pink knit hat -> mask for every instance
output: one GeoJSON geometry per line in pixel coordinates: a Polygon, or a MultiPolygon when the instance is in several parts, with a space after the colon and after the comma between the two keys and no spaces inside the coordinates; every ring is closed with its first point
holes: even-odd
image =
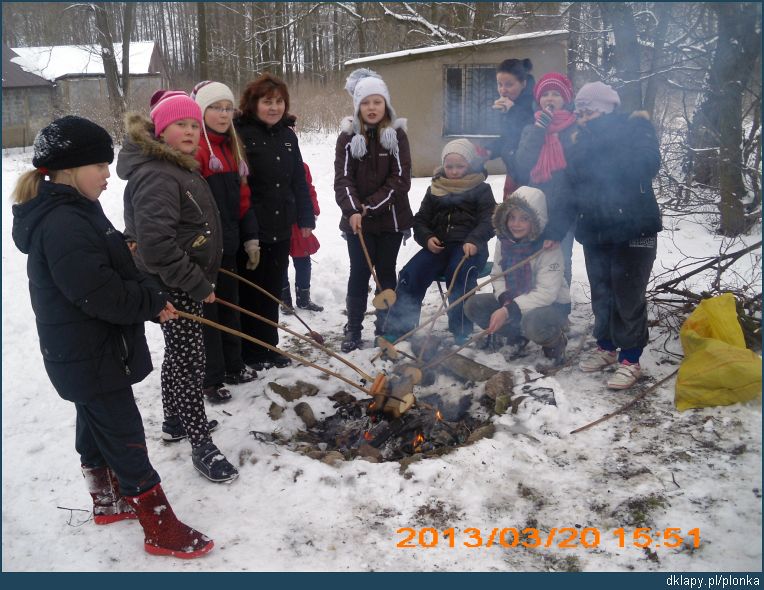
{"type": "Polygon", "coordinates": [[[197,120],[201,128],[204,124],[201,109],[197,103],[184,92],[163,89],[155,92],[152,96],[150,102],[151,109],[150,116],[155,126],[155,136],[159,137],[167,126],[179,120],[189,118],[197,120]]]}
{"type": "Polygon", "coordinates": [[[566,75],[556,72],[550,72],[542,76],[536,83],[534,89],[534,97],[537,103],[544,92],[550,90],[554,90],[558,91],[566,104],[573,102],[573,86],[571,81],[566,75]]]}

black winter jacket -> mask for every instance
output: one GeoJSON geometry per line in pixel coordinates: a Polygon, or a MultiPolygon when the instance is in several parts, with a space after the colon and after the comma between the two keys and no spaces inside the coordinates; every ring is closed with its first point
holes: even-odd
{"type": "Polygon", "coordinates": [[[534,106],[533,90],[535,83],[533,76],[528,76],[526,86],[514,102],[514,106],[507,112],[500,114],[500,137],[492,142],[488,147],[492,158],[501,158],[508,171],[511,166],[511,162],[517,149],[523,129],[534,122],[534,106]]]}
{"type": "Polygon", "coordinates": [[[490,185],[484,182],[469,190],[458,193],[451,193],[441,196],[433,196],[430,186],[414,219],[414,237],[417,243],[426,249],[429,238],[436,236],[442,243],[452,242],[470,242],[481,248],[494,236],[492,218],[496,205],[490,185]]]}
{"type": "Polygon", "coordinates": [[[282,120],[269,128],[257,118],[242,116],[233,121],[246,152],[250,173],[248,180],[251,191],[251,206],[258,221],[260,244],[268,244],[290,239],[292,225],[296,223],[300,228],[315,228],[315,218],[304,171],[303,162],[296,135],[282,120]]]}
{"type": "MultiPolygon", "coordinates": [[[[574,217],[570,204],[572,198],[569,179],[564,168],[554,171],[548,181],[541,183],[532,183],[530,179],[531,170],[535,167],[546,138],[546,130],[533,124],[525,127],[509,170],[512,177],[519,185],[525,185],[540,189],[545,194],[549,220],[543,234],[543,238],[560,242],[567,233],[574,221],[574,217]]],[[[558,134],[567,162],[573,142],[572,136],[577,133],[578,127],[574,124],[558,134]]]]}
{"type": "Polygon", "coordinates": [[[652,180],[657,174],[661,163],[658,141],[647,112],[636,112],[631,115],[617,113],[604,115],[590,121],[577,133],[568,158],[566,171],[572,188],[572,205],[576,218],[576,239],[583,244],[616,244],[642,237],[653,237],[662,230],[661,215],[652,186],[652,180]]]}
{"type": "Polygon", "coordinates": [[[125,234],[137,242],[136,263],[141,270],[155,276],[168,288],[185,291],[196,301],[201,301],[213,291],[223,252],[222,228],[218,209],[208,184],[198,171],[199,165],[193,156],[184,154],[154,137],[154,124],[141,115],[129,114],[126,119],[127,135],[117,160],[117,175],[128,181],[124,194],[125,234]]]}
{"type": "Polygon", "coordinates": [[[368,207],[362,223],[364,233],[375,234],[386,232],[403,232],[412,228],[413,216],[408,197],[411,181],[411,157],[409,143],[405,130],[405,119],[397,119],[392,125],[397,143],[397,155],[390,149],[383,146],[376,128],[369,129],[366,134],[367,153],[359,159],[351,154],[351,143],[355,135],[351,117],[346,117],[341,124],[342,131],[338,137],[335,149],[335,174],[334,185],[336,201],[342,211],[339,229],[347,234],[351,232],[349,221],[350,216],[363,211],[363,206],[368,207]]]}
{"type": "Polygon", "coordinates": [[[143,322],[157,317],[167,302],[167,295],[156,282],[138,271],[121,233],[116,230],[105,216],[99,202],[88,200],[70,186],[43,181],[36,197],[26,203],[13,206],[13,239],[18,248],[28,256],[27,267],[32,307],[35,314],[41,350],[46,370],[53,385],[63,400],[85,403],[97,395],[127,387],[144,379],[153,368],[144,333],[143,322]]]}

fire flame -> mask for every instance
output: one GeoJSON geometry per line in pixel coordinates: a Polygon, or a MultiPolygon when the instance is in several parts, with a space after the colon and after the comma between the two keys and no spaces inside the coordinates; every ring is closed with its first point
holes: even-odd
{"type": "Polygon", "coordinates": [[[373,439],[373,435],[368,431],[364,433],[363,436],[365,440],[369,441],[373,439]]]}
{"type": "Polygon", "coordinates": [[[415,438],[412,443],[412,447],[416,448],[417,447],[421,445],[425,440],[425,438],[422,433],[419,433],[415,438]]]}
{"type": "Polygon", "coordinates": [[[439,421],[443,419],[442,415],[439,410],[437,410],[435,415],[437,420],[439,421]]]}

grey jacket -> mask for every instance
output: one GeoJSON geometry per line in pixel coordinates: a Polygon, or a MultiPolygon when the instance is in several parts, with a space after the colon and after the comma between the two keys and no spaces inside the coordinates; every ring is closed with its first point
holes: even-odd
{"type": "Polygon", "coordinates": [[[194,300],[201,301],[212,292],[223,254],[222,226],[217,206],[208,184],[198,171],[199,165],[193,156],[184,154],[154,137],[153,123],[142,115],[133,113],[126,116],[127,135],[118,157],[117,172],[119,177],[128,181],[124,195],[125,237],[138,243],[134,261],[140,269],[159,278],[166,287],[187,292],[194,300]]]}

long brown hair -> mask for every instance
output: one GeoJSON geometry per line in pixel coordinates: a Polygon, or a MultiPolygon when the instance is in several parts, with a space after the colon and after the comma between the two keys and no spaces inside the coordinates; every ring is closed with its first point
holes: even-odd
{"type": "Polygon", "coordinates": [[[271,74],[266,72],[256,79],[247,85],[241,97],[239,108],[243,116],[248,117],[257,118],[257,105],[260,98],[280,95],[285,102],[285,108],[283,120],[289,112],[290,106],[289,92],[286,83],[281,79],[271,74]]]}

